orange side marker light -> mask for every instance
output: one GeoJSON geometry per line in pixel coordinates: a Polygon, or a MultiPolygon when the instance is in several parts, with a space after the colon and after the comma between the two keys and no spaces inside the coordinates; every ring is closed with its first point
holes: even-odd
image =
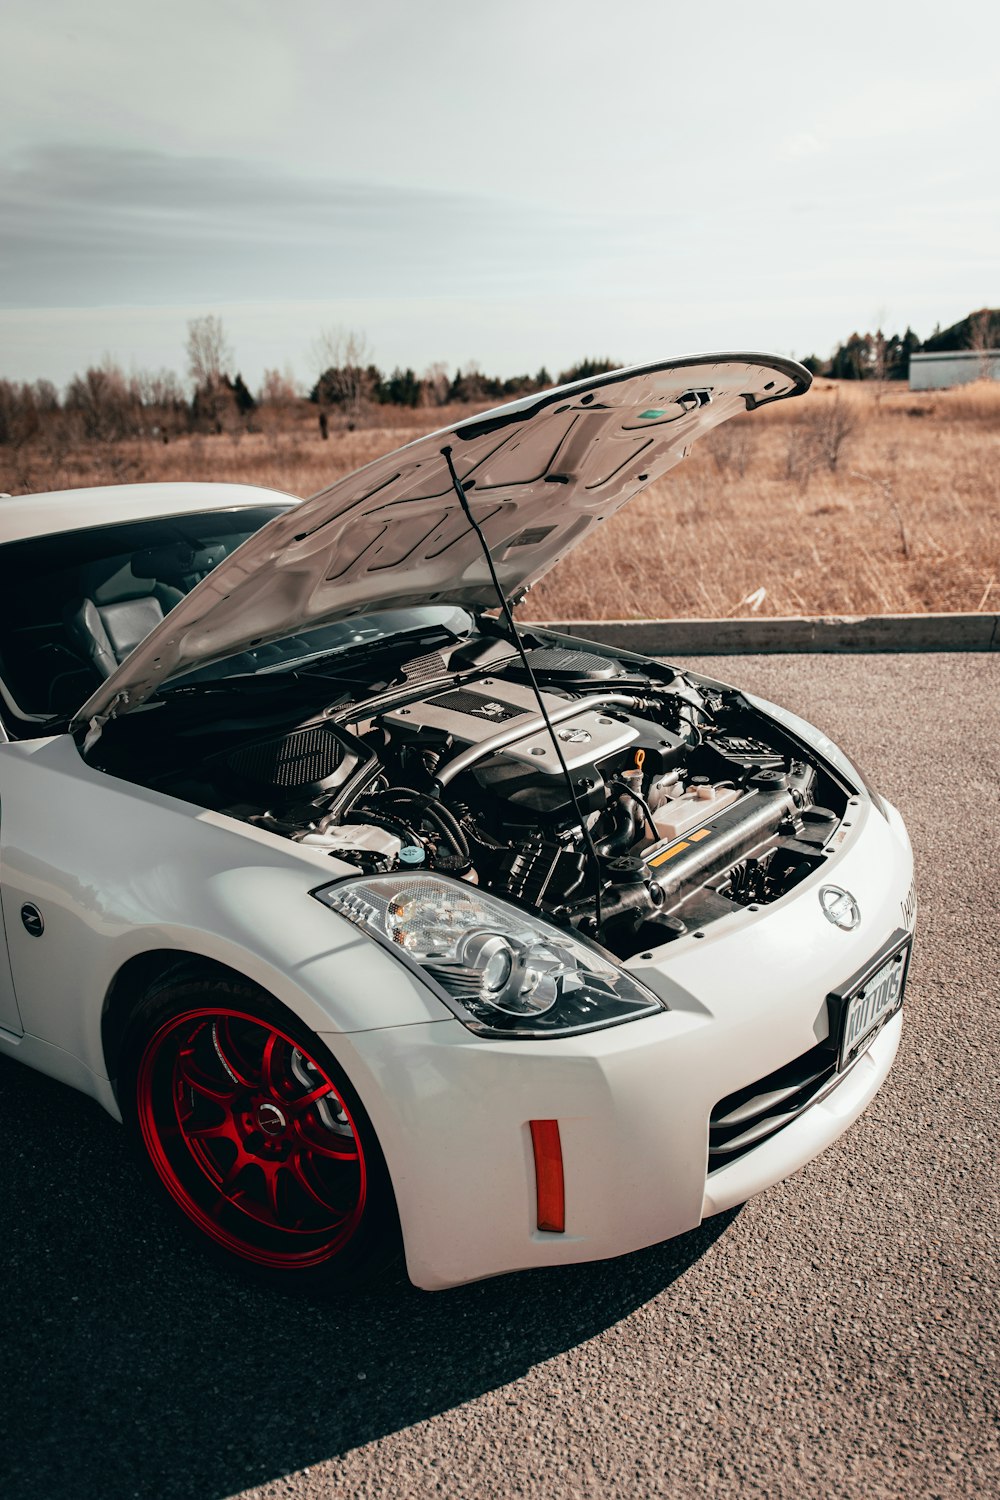
{"type": "Polygon", "coordinates": [[[563,1164],[558,1120],[530,1120],[530,1127],[534,1159],[536,1184],[537,1226],[539,1230],[554,1233],[565,1233],[565,1198],[563,1164]]]}

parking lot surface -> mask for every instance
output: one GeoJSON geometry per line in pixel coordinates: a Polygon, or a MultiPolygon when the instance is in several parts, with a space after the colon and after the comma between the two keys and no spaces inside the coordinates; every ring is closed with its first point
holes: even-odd
{"type": "Polygon", "coordinates": [[[377,1296],[323,1305],[257,1292],[187,1248],[134,1171],[120,1128],[81,1096],[8,1062],[0,1064],[3,1288],[0,1489],[7,1500],[54,1496],[209,1500],[225,1496],[582,1496],[988,1496],[1000,1488],[997,1411],[998,1245],[998,763],[1000,759],[1000,657],[975,655],[734,657],[685,663],[748,687],[822,725],[905,813],[918,858],[919,929],[900,1055],[885,1088],[847,1136],[790,1181],[684,1238],[612,1263],[519,1275],[431,1296],[402,1286],[377,1296]]]}

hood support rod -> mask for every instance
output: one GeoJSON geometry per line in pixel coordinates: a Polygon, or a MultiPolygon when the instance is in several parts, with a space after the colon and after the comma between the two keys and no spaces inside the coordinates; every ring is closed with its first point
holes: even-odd
{"type": "Polygon", "coordinates": [[[519,654],[538,705],[540,715],[548,731],[587,850],[591,866],[594,892],[594,913],[595,935],[599,934],[602,923],[602,874],[600,860],[589,829],[581,811],[572,777],[567,766],[560,743],[513,616],[510,605],[501,585],[488,543],[480,526],[472,514],[463,485],[454,466],[451,446],[445,446],[441,451],[447,466],[451,483],[467,521],[478,539],[511,639],[519,654]]]}

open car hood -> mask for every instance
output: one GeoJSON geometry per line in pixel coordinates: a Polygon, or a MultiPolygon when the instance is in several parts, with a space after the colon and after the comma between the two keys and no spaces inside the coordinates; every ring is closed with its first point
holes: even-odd
{"type": "Polygon", "coordinates": [[[498,604],[482,551],[453,490],[442,450],[448,447],[508,599],[519,595],[601,523],[682,459],[696,438],[738,412],[804,393],[812,382],[807,370],[789,359],[754,353],[701,355],[624,369],[529,396],[416,440],[356,471],[264,526],[192,590],[136,648],[82,707],[70,728],[92,727],[141,703],[165,682],[229,655],[352,615],[438,602],[489,607],[498,604]]]}

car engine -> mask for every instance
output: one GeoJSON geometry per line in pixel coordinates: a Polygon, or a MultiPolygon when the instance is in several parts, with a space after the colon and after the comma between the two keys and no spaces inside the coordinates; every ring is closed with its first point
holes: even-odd
{"type": "MultiPolygon", "coordinates": [[[[622,958],[702,928],[730,912],[774,902],[823,863],[855,790],[737,692],[655,662],[624,662],[598,648],[549,643],[528,635],[526,658],[547,710],[547,726],[524,663],[505,640],[477,637],[455,649],[432,652],[341,686],[336,702],[290,719],[278,684],[261,692],[259,708],[219,684],[220,707],[207,730],[204,697],[196,723],[185,711],[133,716],[102,741],[105,768],[134,778],[141,762],[146,783],[234,816],[369,873],[427,869],[471,882],[591,937],[622,958]],[[155,741],[141,730],[144,717],[157,726],[155,741]]],[[[309,678],[311,694],[329,690],[329,677],[309,678]]]]}

